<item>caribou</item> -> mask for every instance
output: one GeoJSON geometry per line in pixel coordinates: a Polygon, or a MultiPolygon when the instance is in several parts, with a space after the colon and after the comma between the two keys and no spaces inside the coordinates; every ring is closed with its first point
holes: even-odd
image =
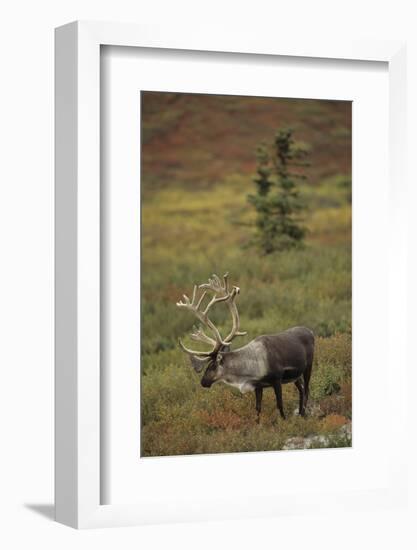
{"type": "Polygon", "coordinates": [[[282,395],[282,384],[294,383],[299,393],[299,414],[304,417],[309,395],[309,385],[312,369],[314,349],[314,334],[310,329],[303,327],[294,327],[279,333],[259,336],[240,348],[232,350],[231,345],[234,338],[248,334],[240,330],[240,322],[236,299],[240,292],[239,287],[233,286],[230,290],[227,272],[222,280],[215,274],[206,283],[194,286],[191,299],[185,295],[176,305],[180,308],[190,311],[198,320],[200,324],[191,335],[191,339],[211,346],[210,351],[198,351],[187,348],[179,339],[180,348],[189,356],[192,368],[198,373],[204,372],[200,384],[205,388],[210,388],[214,383],[221,382],[239,389],[241,393],[254,391],[258,424],[260,420],[263,390],[271,386],[275,392],[277,408],[282,418],[285,419],[282,395]],[[231,332],[224,338],[220,335],[220,331],[209,317],[209,313],[214,305],[224,303],[230,312],[232,320],[231,332]],[[212,298],[204,305],[207,294],[212,298]],[[210,330],[211,336],[207,334],[204,329],[210,330]],[[201,295],[198,289],[202,289],[201,295]]]}

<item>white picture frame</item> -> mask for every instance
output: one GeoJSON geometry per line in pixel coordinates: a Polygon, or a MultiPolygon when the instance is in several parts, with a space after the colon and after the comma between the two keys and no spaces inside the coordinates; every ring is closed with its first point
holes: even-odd
{"type": "MultiPolygon", "coordinates": [[[[390,226],[393,242],[406,242],[406,204],[402,191],[405,185],[404,167],[405,135],[405,45],[400,42],[376,41],[349,42],[305,41],[283,42],[268,36],[248,36],[237,31],[212,34],[209,29],[195,29],[184,35],[172,29],[108,23],[75,22],[56,29],[56,430],[56,520],[76,528],[129,525],[162,521],[245,516],[245,509],[237,507],[230,513],[221,501],[209,503],[191,518],[184,517],[175,506],[175,495],[158,514],[152,506],[146,511],[133,504],[101,504],[100,446],[101,416],[100,387],[100,56],[100,47],[104,45],[269,55],[340,60],[379,61],[388,63],[389,77],[389,144],[392,211],[390,226]]],[[[384,490],[362,491],[357,494],[339,493],[337,502],[345,508],[370,505],[391,505],[403,502],[406,488],[404,447],[399,433],[395,451],[390,458],[390,470],[384,490]]],[[[257,515],[278,514],[296,510],[304,512],[313,504],[315,511],[326,508],[326,497],[318,498],[317,494],[303,494],[303,506],[299,505],[300,494],[295,494],[283,503],[272,506],[267,501],[258,507],[257,515]]],[[[397,354],[399,388],[390,398],[400,423],[406,411],[400,401],[405,392],[403,385],[406,363],[405,344],[397,354]]],[[[400,247],[395,253],[395,269],[390,275],[390,289],[405,284],[405,249],[400,247]]],[[[405,323],[406,313],[406,295],[398,292],[390,303],[390,314],[405,323]]],[[[399,323],[395,337],[405,343],[404,324],[399,323]]]]}

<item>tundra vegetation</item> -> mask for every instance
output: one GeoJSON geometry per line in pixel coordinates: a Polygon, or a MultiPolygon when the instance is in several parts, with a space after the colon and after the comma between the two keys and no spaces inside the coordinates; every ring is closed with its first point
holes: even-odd
{"type": "MultiPolygon", "coordinates": [[[[314,436],[324,436],[304,446],[349,446],[351,414],[351,194],[350,167],[351,141],[351,106],[346,102],[214,96],[146,92],[142,94],[142,290],[141,415],[142,422],[141,455],[149,456],[248,451],[280,450],[293,438],[308,442],[314,436]],[[298,407],[298,392],[292,383],[282,387],[286,421],[278,417],[273,389],[264,390],[261,419],[257,425],[254,393],[245,394],[220,383],[205,390],[177,341],[191,332],[193,323],[189,316],[180,314],[175,304],[182,295],[189,293],[194,281],[205,281],[210,274],[226,272],[241,289],[238,300],[241,329],[247,332],[235,346],[240,346],[260,335],[282,331],[292,326],[303,325],[312,329],[316,336],[315,358],[310,385],[310,408],[305,419],[294,413],[298,407]],[[254,247],[248,248],[256,221],[256,211],[246,197],[254,191],[253,177],[257,169],[255,152],[259,143],[270,140],[281,127],[293,127],[297,147],[309,149],[310,168],[299,167],[300,174],[307,173],[309,179],[299,179],[297,186],[303,205],[303,226],[306,230],[302,247],[290,247],[266,254],[254,247]]],[[[222,334],[230,330],[230,314],[220,304],[213,317],[222,334]]]]}

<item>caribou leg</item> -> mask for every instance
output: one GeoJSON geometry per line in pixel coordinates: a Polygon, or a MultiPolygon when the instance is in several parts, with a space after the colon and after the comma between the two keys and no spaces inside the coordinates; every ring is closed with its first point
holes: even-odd
{"type": "Polygon", "coordinates": [[[282,394],[282,385],[280,380],[276,382],[275,381],[274,386],[273,385],[276,397],[277,407],[279,411],[282,418],[283,419],[287,418],[285,416],[283,405],[282,394]]]}
{"type": "Polygon", "coordinates": [[[297,388],[299,392],[299,412],[300,416],[305,416],[305,394],[304,387],[303,383],[301,379],[299,379],[295,381],[295,385],[297,388]]]}
{"type": "Polygon", "coordinates": [[[258,388],[255,388],[256,405],[257,417],[257,422],[259,425],[260,421],[261,407],[262,402],[263,390],[261,387],[257,387],[258,388]]]}
{"type": "Polygon", "coordinates": [[[305,399],[304,406],[306,409],[309,396],[309,384],[312,370],[313,362],[313,352],[310,352],[309,356],[307,359],[307,368],[303,375],[304,381],[304,387],[305,399]]]}

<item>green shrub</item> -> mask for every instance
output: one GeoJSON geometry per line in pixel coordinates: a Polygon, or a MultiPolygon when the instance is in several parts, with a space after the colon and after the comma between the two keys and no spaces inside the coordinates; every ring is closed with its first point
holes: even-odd
{"type": "Polygon", "coordinates": [[[339,392],[341,388],[341,384],[344,378],[343,369],[338,365],[326,363],[320,363],[314,366],[314,372],[311,381],[311,395],[313,399],[319,399],[339,392]]]}

